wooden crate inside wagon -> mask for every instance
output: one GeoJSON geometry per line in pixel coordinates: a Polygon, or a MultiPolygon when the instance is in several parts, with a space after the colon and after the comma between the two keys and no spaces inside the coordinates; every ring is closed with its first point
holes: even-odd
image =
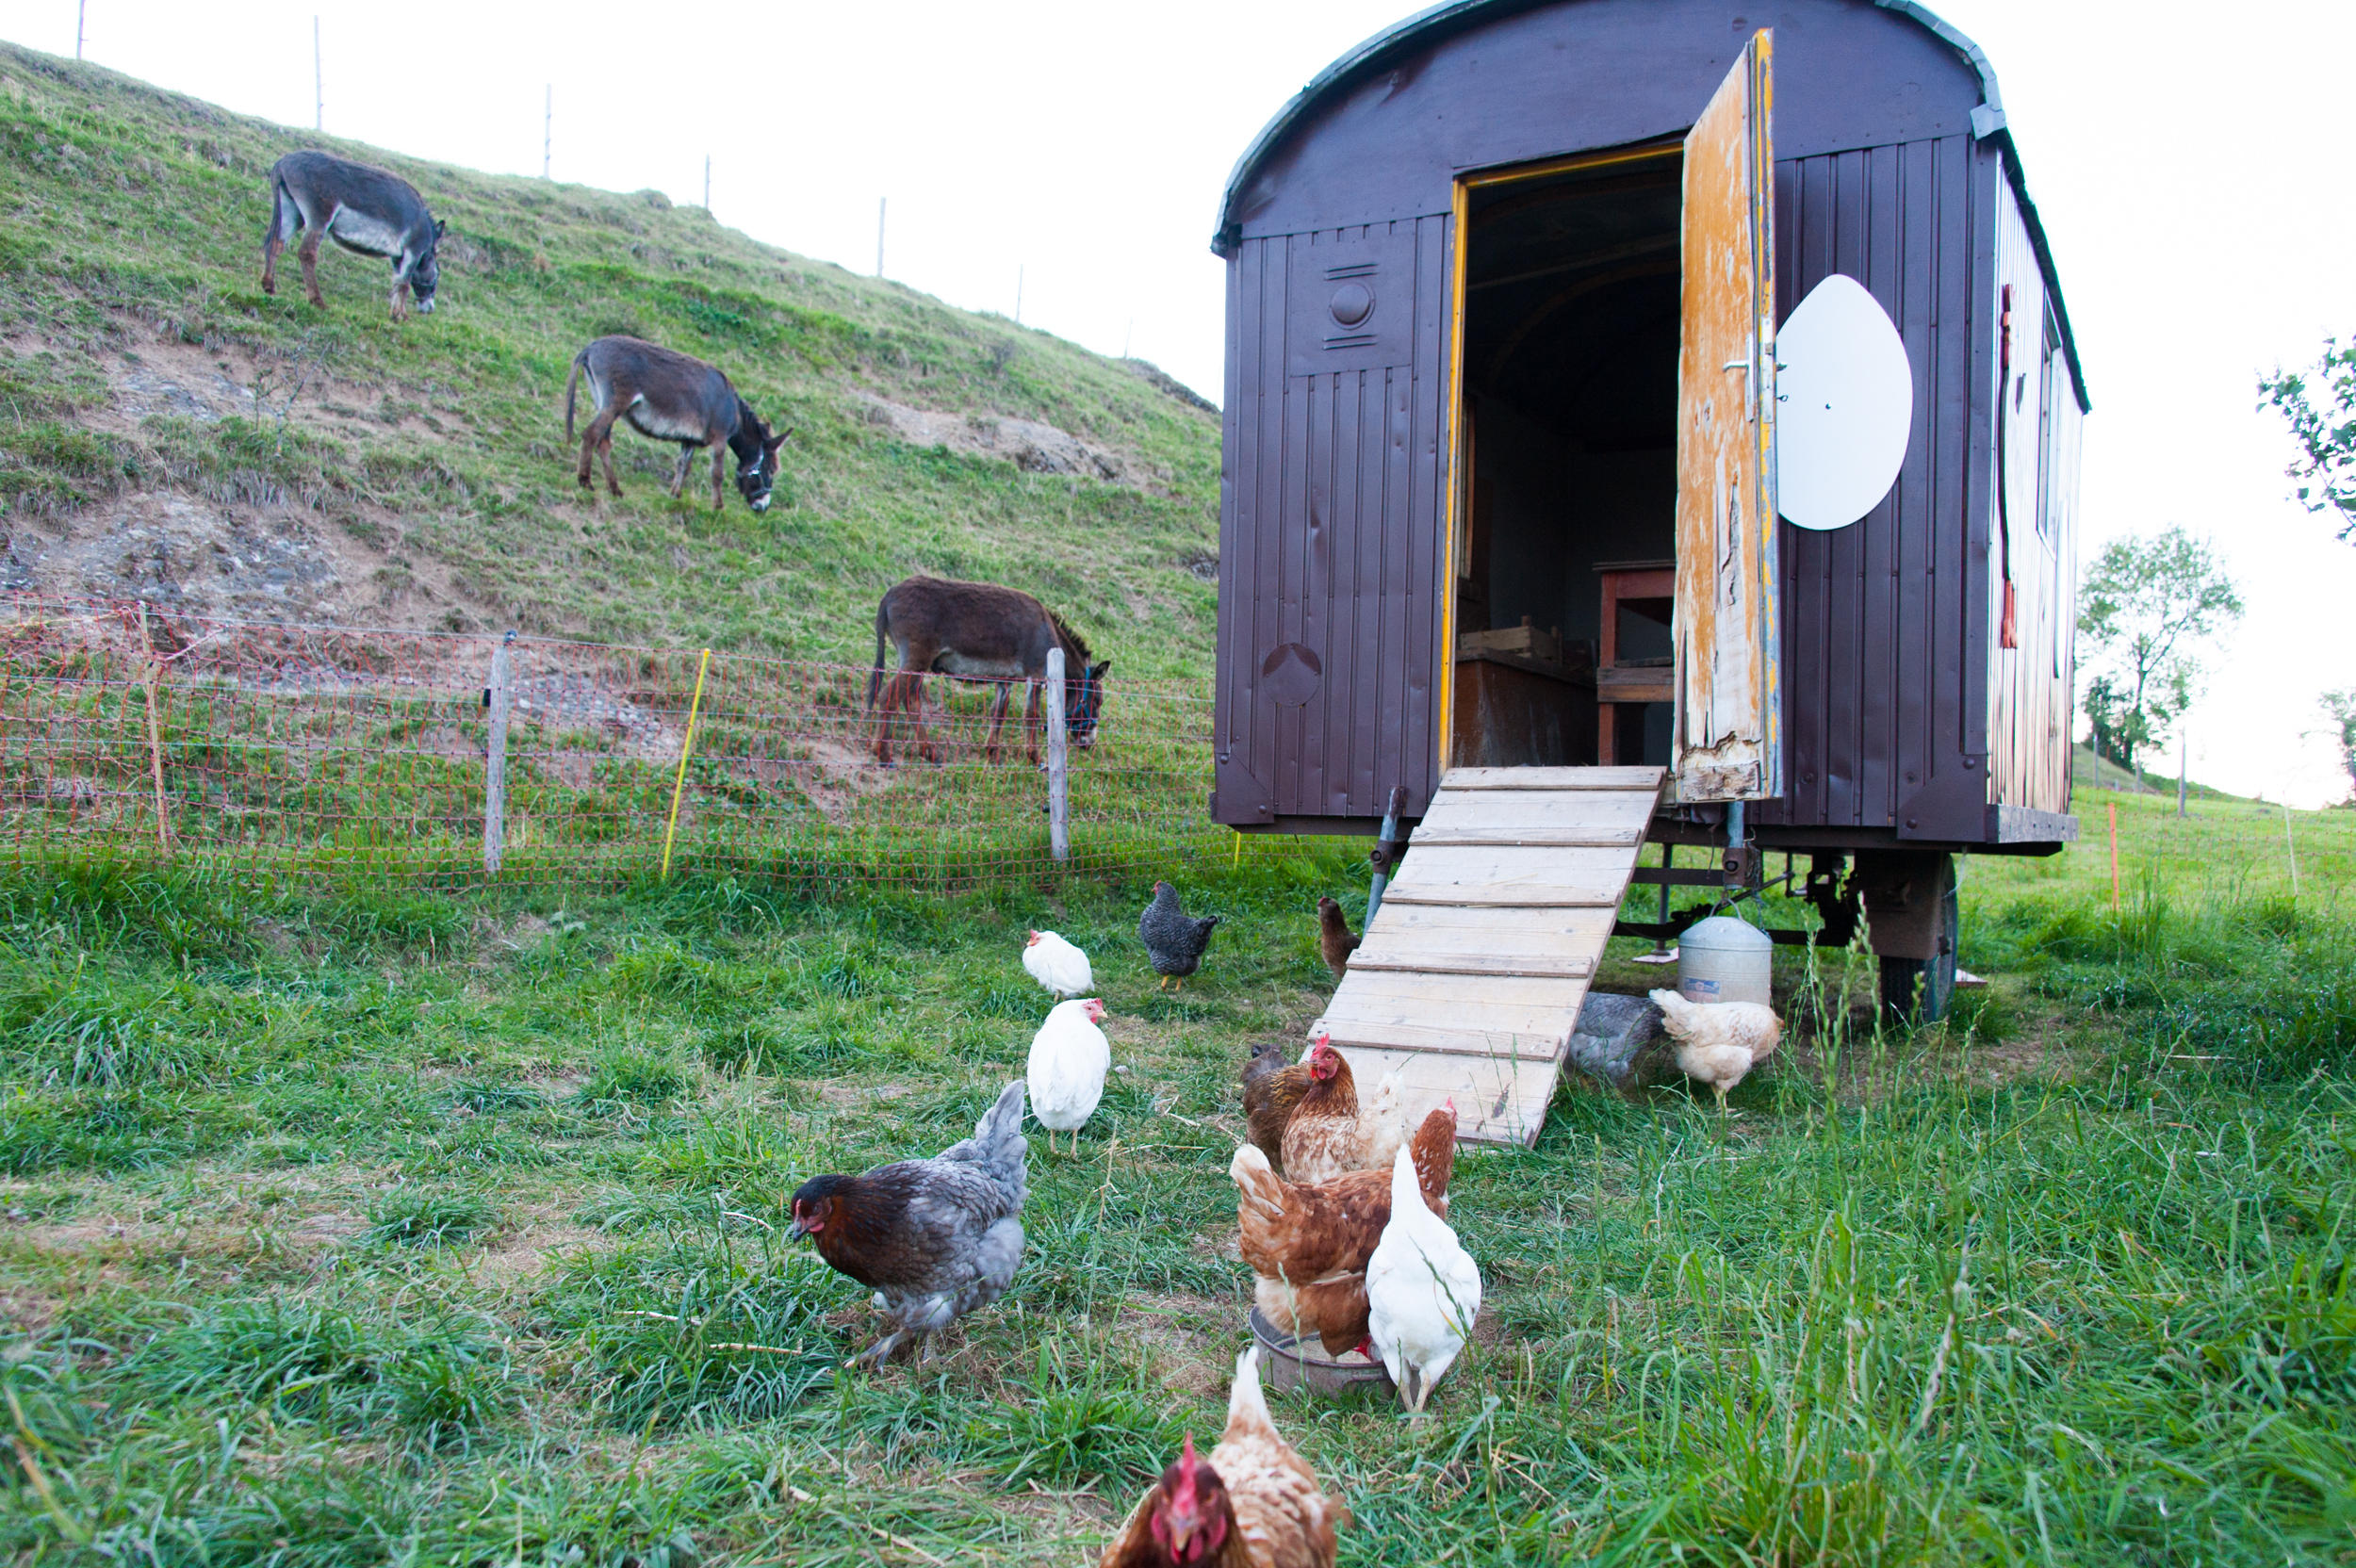
{"type": "MultiPolygon", "coordinates": [[[[2068,762],[2079,431],[2087,404],[2065,304],[1987,57],[1911,0],[1471,0],[1430,8],[1349,52],[1285,106],[1240,159],[1215,236],[1229,281],[1214,817],[1245,832],[1373,832],[1393,789],[1403,787],[1414,848],[1328,1015],[1337,1044],[1413,1061],[1421,1089],[1483,1106],[1467,1134],[1506,1141],[1533,1137],[1574,1019],[1630,877],[1761,888],[1766,852],[1793,851],[1832,939],[1845,940],[1864,911],[1891,1005],[1937,1017],[1953,984],[1956,853],[2051,854],[2074,836],[2068,762]],[[1528,622],[1596,657],[1538,666],[1481,635],[1528,622]],[[1643,842],[1699,848],[1685,868],[1636,867],[1643,842]]],[[[1668,921],[1615,923],[1620,932],[1674,936],[1668,921]]]]}

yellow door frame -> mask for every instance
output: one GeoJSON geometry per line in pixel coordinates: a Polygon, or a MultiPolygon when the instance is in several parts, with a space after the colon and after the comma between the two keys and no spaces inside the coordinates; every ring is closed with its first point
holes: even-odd
{"type": "Polygon", "coordinates": [[[1457,547],[1460,507],[1468,510],[1470,475],[1464,459],[1465,397],[1463,384],[1464,313],[1469,251],[1469,201],[1474,189],[1544,178],[1568,172],[1683,156],[1682,137],[1629,148],[1570,155],[1462,173],[1455,180],[1452,192],[1453,255],[1451,264],[1449,348],[1445,392],[1448,398],[1448,457],[1442,522],[1441,629],[1437,680],[1439,695],[1436,751],[1441,776],[1452,764],[1457,598],[1457,547]]]}

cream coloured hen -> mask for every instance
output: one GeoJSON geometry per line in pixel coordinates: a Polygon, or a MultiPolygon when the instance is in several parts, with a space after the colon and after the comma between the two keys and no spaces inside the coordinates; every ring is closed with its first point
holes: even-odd
{"type": "Polygon", "coordinates": [[[1101,1101],[1110,1062],[1109,1043],[1099,1024],[1106,1013],[1101,999],[1088,998],[1058,1003],[1035,1036],[1027,1060],[1026,1077],[1032,1111],[1047,1133],[1052,1152],[1055,1132],[1071,1132],[1074,1155],[1078,1151],[1077,1131],[1088,1120],[1101,1101]]]}
{"type": "Polygon", "coordinates": [[[1086,953],[1055,931],[1029,930],[1023,958],[1023,967],[1033,979],[1059,1000],[1078,997],[1093,988],[1092,968],[1086,953]]]}
{"type": "Polygon", "coordinates": [[[1768,1007],[1755,1003],[1699,1004],[1671,989],[1652,989],[1649,997],[1663,1012],[1663,1028],[1674,1043],[1676,1063],[1679,1070],[1710,1086],[1723,1113],[1727,1093],[1776,1048],[1783,1021],[1768,1007]]]}
{"type": "Polygon", "coordinates": [[[1461,1352],[1480,1309],[1482,1281],[1476,1264],[1447,1222],[1426,1205],[1411,1152],[1401,1148],[1392,1171],[1390,1217],[1366,1270],[1369,1337],[1410,1414],[1420,1413],[1432,1388],[1461,1352]]]}

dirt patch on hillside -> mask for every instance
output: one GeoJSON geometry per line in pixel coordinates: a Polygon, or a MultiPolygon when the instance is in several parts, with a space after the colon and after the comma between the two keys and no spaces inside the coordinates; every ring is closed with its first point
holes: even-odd
{"type": "Polygon", "coordinates": [[[1167,496],[1167,477],[1125,454],[1086,441],[1055,426],[1009,416],[947,413],[916,409],[862,392],[857,394],[866,422],[912,446],[945,448],[949,450],[1008,461],[1025,472],[1074,476],[1167,496]]]}
{"type": "MultiPolygon", "coordinates": [[[[384,509],[344,499],[334,519],[268,484],[124,491],[57,515],[12,517],[0,527],[0,589],[148,602],[198,614],[450,627],[495,623],[499,616],[466,594],[445,566],[399,547],[403,519],[384,509]]],[[[75,412],[75,423],[111,434],[139,437],[159,417],[210,425],[234,416],[361,445],[396,433],[414,444],[462,437],[464,416],[425,407],[395,391],[338,382],[317,361],[255,354],[233,345],[198,345],[120,318],[137,347],[95,353],[90,364],[106,384],[106,400],[75,412]]],[[[28,358],[59,351],[21,335],[4,341],[9,354],[28,358]]]]}

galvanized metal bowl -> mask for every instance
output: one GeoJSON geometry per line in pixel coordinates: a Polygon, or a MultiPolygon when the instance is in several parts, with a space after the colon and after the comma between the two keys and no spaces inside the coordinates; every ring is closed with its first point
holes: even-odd
{"type": "Polygon", "coordinates": [[[1304,1387],[1315,1393],[1328,1396],[1370,1388],[1395,1396],[1395,1386],[1383,1363],[1350,1352],[1341,1359],[1328,1357],[1314,1337],[1304,1343],[1276,1329],[1256,1306],[1250,1312],[1250,1328],[1262,1351],[1268,1383],[1280,1392],[1304,1387]]]}

